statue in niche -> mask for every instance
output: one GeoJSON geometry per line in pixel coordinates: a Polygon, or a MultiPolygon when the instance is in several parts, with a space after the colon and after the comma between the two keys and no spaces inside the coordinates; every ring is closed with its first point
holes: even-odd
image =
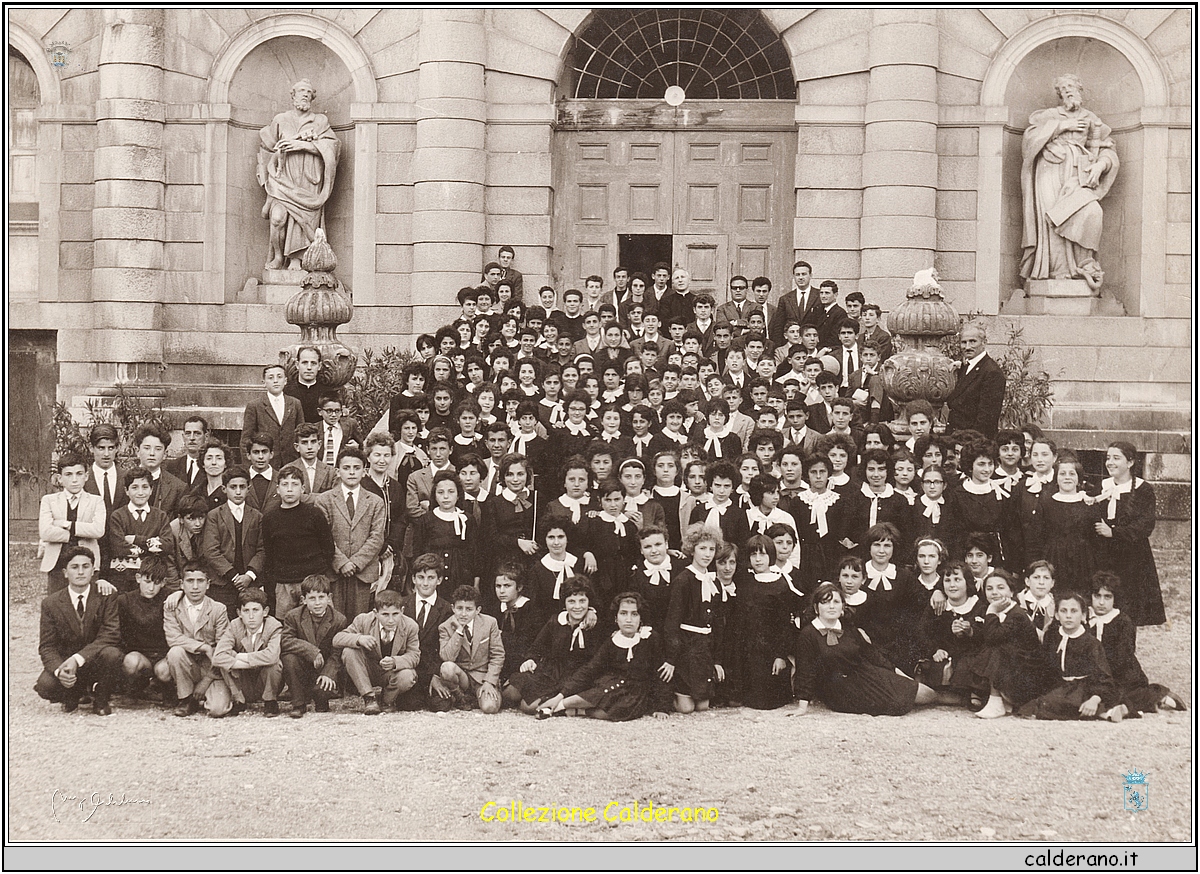
{"type": "Polygon", "coordinates": [[[1034,112],[1023,135],[1021,181],[1023,205],[1023,252],[1019,274],[1027,280],[1062,279],[1083,279],[1095,295],[1103,281],[1103,272],[1096,258],[1103,225],[1103,211],[1100,203],[1113,184],[1120,165],[1110,129],[1095,113],[1083,107],[1083,87],[1076,75],[1062,75],[1053,82],[1061,105],[1034,112]]]}
{"type": "Polygon", "coordinates": [[[324,207],[329,198],[335,181],[340,145],[325,115],[312,112],[312,104],[317,92],[309,80],[301,79],[290,91],[293,108],[275,116],[271,123],[261,129],[256,178],[267,194],[261,215],[271,223],[266,269],[300,269],[300,259],[315,238],[317,229],[324,227],[324,207]]]}

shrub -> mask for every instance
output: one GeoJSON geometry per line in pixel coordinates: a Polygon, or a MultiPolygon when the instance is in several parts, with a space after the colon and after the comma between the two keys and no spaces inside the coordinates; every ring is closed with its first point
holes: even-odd
{"type": "Polygon", "coordinates": [[[373,428],[375,424],[388,409],[392,397],[403,390],[403,368],[414,358],[414,353],[388,346],[379,354],[368,348],[363,350],[359,358],[359,365],[343,390],[347,412],[355,417],[364,428],[373,428]]]}

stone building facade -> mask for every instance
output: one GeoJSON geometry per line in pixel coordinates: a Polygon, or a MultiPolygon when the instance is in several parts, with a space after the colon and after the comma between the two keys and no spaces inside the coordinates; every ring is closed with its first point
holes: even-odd
{"type": "Polygon", "coordinates": [[[169,406],[209,408],[229,428],[266,363],[294,336],[270,287],[258,284],[268,233],[254,171],[257,130],[284,108],[292,81],[308,77],[342,144],[338,181],[325,220],[356,314],[340,335],[354,348],[403,345],[452,316],[454,295],[503,244],[512,245],[527,288],[580,286],[582,277],[652,251],[691,268],[695,287],[713,287],[722,301],[730,273],[769,274],[785,292],[794,258],[889,309],[899,303],[916,270],[936,265],[949,299],[960,312],[1019,312],[1021,133],[1031,112],[1054,103],[1053,76],[1072,71],[1084,80],[1086,103],[1112,127],[1121,159],[1121,175],[1105,203],[1106,293],[1124,316],[999,315],[993,344],[1007,321],[1021,324],[1055,380],[1054,428],[1138,432],[1139,448],[1177,455],[1190,425],[1192,11],[1185,9],[787,9],[757,10],[417,9],[11,9],[9,14],[10,128],[10,339],[43,363],[52,345],[58,400],[76,403],[122,380],[165,395],[169,406]],[[685,85],[681,105],[664,102],[669,84],[685,85]]]}

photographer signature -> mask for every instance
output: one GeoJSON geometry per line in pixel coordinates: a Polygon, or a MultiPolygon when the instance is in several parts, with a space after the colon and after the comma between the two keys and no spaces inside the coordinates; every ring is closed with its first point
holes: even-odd
{"type": "Polygon", "coordinates": [[[89,793],[74,794],[63,790],[56,789],[52,791],[51,806],[52,817],[57,821],[62,822],[59,814],[70,815],[76,810],[82,817],[81,822],[87,823],[100,807],[119,807],[129,805],[150,805],[149,798],[129,798],[125,792],[118,794],[94,791],[89,793]]]}

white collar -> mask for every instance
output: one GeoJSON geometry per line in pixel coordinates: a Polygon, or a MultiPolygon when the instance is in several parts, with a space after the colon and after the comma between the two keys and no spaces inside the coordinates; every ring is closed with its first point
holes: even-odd
{"type": "Polygon", "coordinates": [[[250,470],[251,478],[257,477],[261,477],[271,481],[273,480],[274,469],[268,465],[265,472],[254,470],[252,467],[250,470]]]}
{"type": "Polygon", "coordinates": [[[976,606],[978,599],[978,595],[971,595],[965,600],[963,604],[956,606],[947,603],[947,607],[956,614],[965,615],[971,612],[976,606]]]}
{"type": "Polygon", "coordinates": [[[1102,641],[1105,627],[1118,616],[1122,613],[1119,608],[1114,608],[1106,614],[1100,616],[1093,613],[1089,620],[1090,627],[1094,629],[1095,635],[1097,639],[1102,641]]]}
{"type": "Polygon", "coordinates": [[[1068,495],[1058,491],[1051,496],[1053,500],[1063,503],[1079,503],[1085,501],[1085,495],[1081,492],[1077,492],[1068,495]]]}
{"type": "MultiPolygon", "coordinates": [[[[526,595],[519,595],[514,604],[513,609],[520,609],[531,600],[526,595]]],[[[500,607],[501,612],[504,613],[508,611],[509,607],[508,602],[501,602],[500,607]]]]}
{"type": "Polygon", "coordinates": [[[986,349],[976,357],[968,360],[966,365],[965,372],[969,372],[987,355],[986,349]]]}

